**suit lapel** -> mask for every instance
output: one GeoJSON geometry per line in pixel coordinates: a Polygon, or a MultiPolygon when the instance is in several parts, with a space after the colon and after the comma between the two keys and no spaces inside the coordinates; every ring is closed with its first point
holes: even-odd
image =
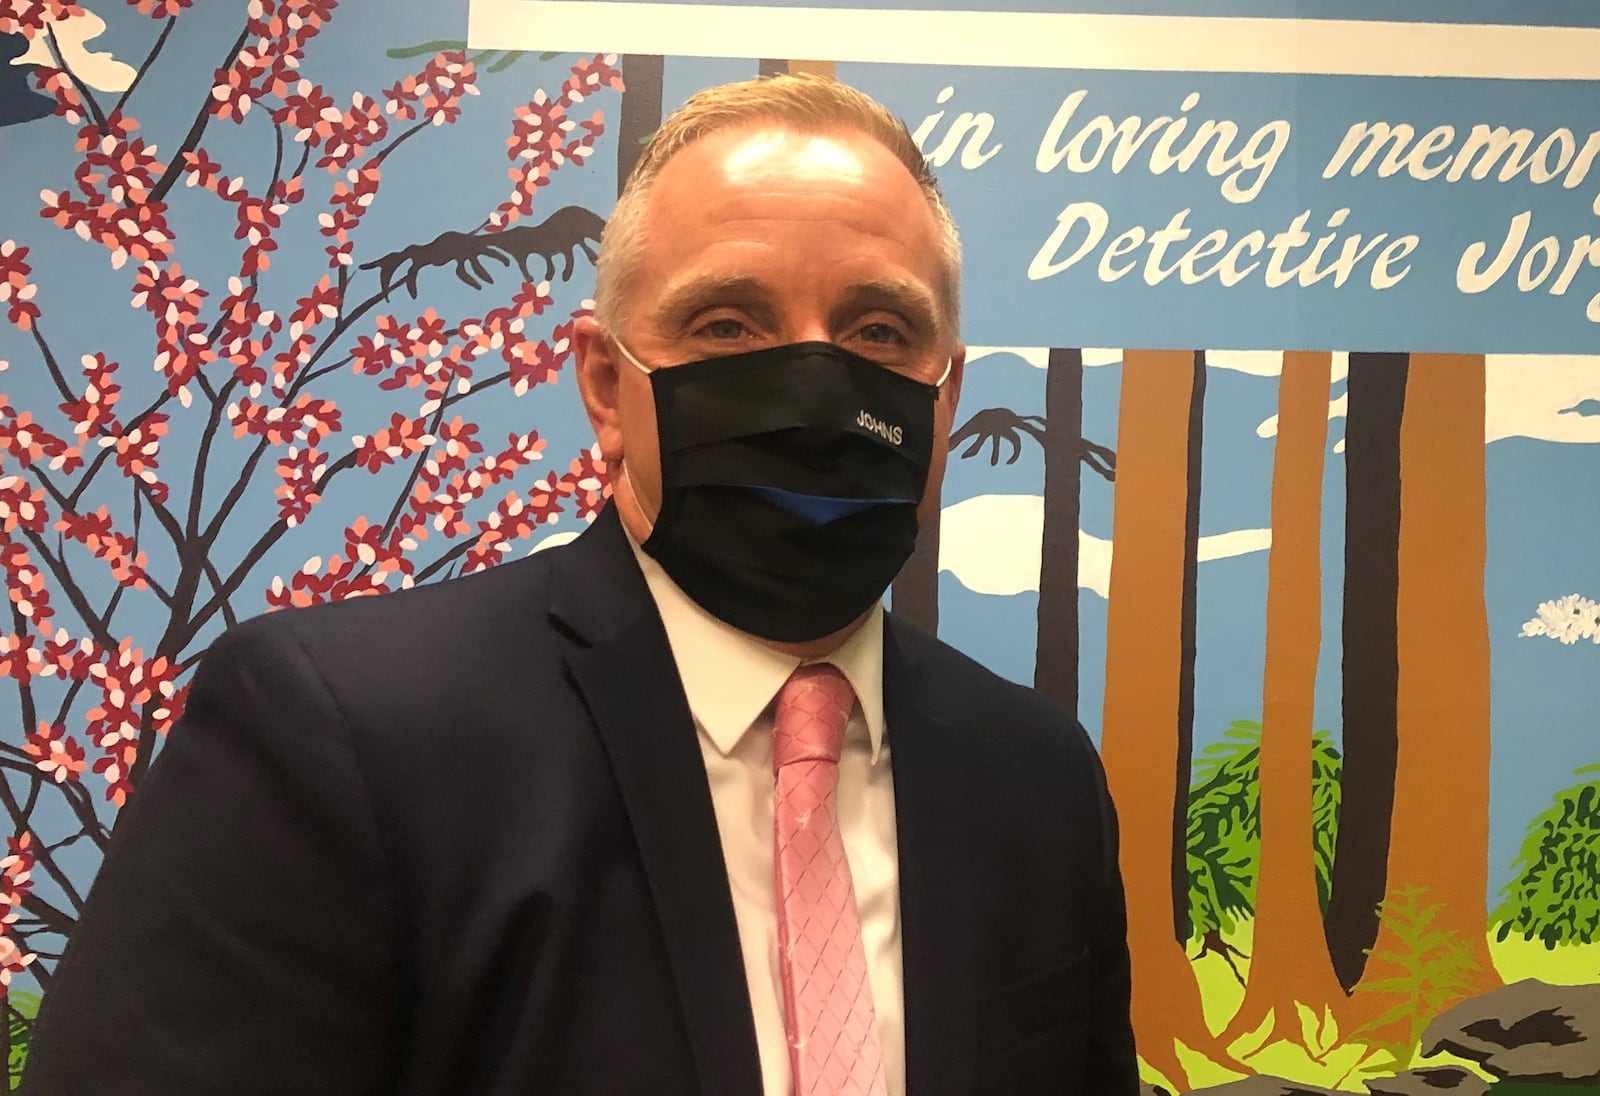
{"type": "Polygon", "coordinates": [[[716,821],[696,731],[664,631],[613,508],[609,509],[564,555],[551,612],[577,644],[567,657],[569,666],[610,758],[649,884],[668,954],[702,1092],[709,1094],[760,1092],[760,1069],[742,957],[716,821]]]}
{"type": "Polygon", "coordinates": [[[928,683],[919,680],[915,658],[908,652],[891,617],[885,636],[885,718],[891,734],[898,841],[906,1034],[907,1090],[919,1096],[976,1092],[976,1030],[975,931],[970,890],[972,877],[967,812],[976,808],[954,728],[926,706],[928,683]]]}

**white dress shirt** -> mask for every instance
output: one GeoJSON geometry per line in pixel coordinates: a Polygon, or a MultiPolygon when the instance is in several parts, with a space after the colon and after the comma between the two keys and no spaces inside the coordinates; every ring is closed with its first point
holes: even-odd
{"type": "MultiPolygon", "coordinates": [[[[730,885],[754,1021],[765,1096],[792,1096],[791,1068],[785,1026],[778,948],[774,854],[774,775],[771,742],[773,700],[782,684],[803,660],[776,652],[715,618],[690,599],[652,558],[645,553],[628,537],[660,614],[698,732],[730,885]]],[[[896,830],[890,756],[883,715],[883,611],[879,605],[857,631],[831,655],[810,661],[831,663],[844,673],[858,697],[845,734],[839,769],[838,811],[841,833],[853,880],[888,1094],[900,1096],[905,1092],[904,1012],[896,830]]]]}

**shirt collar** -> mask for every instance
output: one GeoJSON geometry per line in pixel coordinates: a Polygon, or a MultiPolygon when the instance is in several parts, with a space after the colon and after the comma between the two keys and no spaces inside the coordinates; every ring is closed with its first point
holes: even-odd
{"type": "Polygon", "coordinates": [[[838,668],[848,679],[857,697],[869,739],[872,764],[879,762],[885,735],[883,707],[883,608],[877,603],[860,627],[829,655],[805,660],[773,650],[754,638],[715,618],[686,594],[628,533],[627,539],[657,606],[692,713],[720,753],[729,756],[774,698],[781,686],[802,662],[826,662],[838,668]]]}

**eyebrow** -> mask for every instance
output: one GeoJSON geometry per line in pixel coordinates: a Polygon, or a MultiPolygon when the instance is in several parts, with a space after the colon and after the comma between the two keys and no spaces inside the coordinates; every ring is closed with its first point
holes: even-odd
{"type": "Polygon", "coordinates": [[[907,278],[883,278],[852,283],[846,287],[841,309],[866,306],[881,307],[900,312],[910,324],[931,335],[941,330],[941,311],[934,295],[923,284],[907,278]]]}
{"type": "MultiPolygon", "coordinates": [[[[696,276],[666,292],[655,308],[655,319],[665,327],[682,323],[700,309],[718,301],[736,300],[748,307],[769,308],[774,292],[762,278],[749,275],[704,274],[696,276]]],[[[908,278],[887,277],[854,282],[845,287],[841,303],[834,309],[834,313],[865,307],[880,307],[900,312],[910,324],[930,334],[940,332],[942,311],[934,294],[919,282],[908,278]]]]}
{"type": "Polygon", "coordinates": [[[664,327],[677,325],[687,320],[697,311],[715,302],[735,299],[746,305],[770,300],[772,292],[769,286],[759,278],[747,275],[704,274],[696,276],[666,292],[655,308],[655,319],[664,327]]]}

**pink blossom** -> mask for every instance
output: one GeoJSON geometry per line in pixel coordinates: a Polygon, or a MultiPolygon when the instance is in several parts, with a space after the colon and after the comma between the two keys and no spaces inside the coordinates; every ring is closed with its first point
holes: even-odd
{"type": "Polygon", "coordinates": [[[128,0],[129,4],[134,7],[138,12],[158,19],[172,17],[192,6],[193,0],[128,0]]]}
{"type": "Polygon", "coordinates": [[[35,767],[56,783],[78,782],[80,774],[89,768],[83,747],[74,739],[66,735],[64,724],[53,724],[40,720],[37,731],[26,736],[23,750],[34,759],[35,767]]]}
{"type": "Polygon", "coordinates": [[[16,412],[0,394],[0,449],[14,457],[23,468],[46,462],[50,469],[63,471],[69,474],[83,465],[80,447],[70,445],[35,422],[29,412],[16,412]]]}
{"type": "Polygon", "coordinates": [[[64,70],[49,66],[38,66],[35,71],[35,82],[40,91],[56,101],[55,115],[64,118],[68,123],[76,125],[84,121],[84,105],[71,78],[64,70]]]}
{"type": "Polygon", "coordinates": [[[409,419],[399,413],[394,413],[388,426],[367,437],[352,437],[356,447],[358,466],[375,473],[388,464],[425,450],[435,440],[427,431],[425,422],[421,419],[409,419]]]}
{"type": "Polygon", "coordinates": [[[317,487],[328,461],[327,455],[309,447],[303,448],[291,446],[276,466],[276,473],[282,482],[273,493],[279,501],[278,515],[291,529],[307,517],[312,508],[322,499],[317,487]]]}
{"type": "Polygon", "coordinates": [[[41,532],[48,520],[43,489],[33,488],[17,474],[0,477],[0,529],[9,534],[20,528],[26,532],[41,532]]]}
{"type": "MultiPolygon", "coordinates": [[[[8,596],[15,612],[29,621],[39,630],[44,631],[53,615],[43,574],[33,563],[26,549],[16,541],[0,538],[0,569],[4,570],[8,596]]],[[[0,481],[0,503],[3,503],[6,487],[4,481],[0,481]]],[[[38,516],[44,520],[42,496],[39,496],[38,516]]]]}
{"type": "Polygon", "coordinates": [[[376,102],[360,92],[352,94],[352,106],[333,123],[323,145],[325,155],[317,161],[317,166],[335,173],[347,167],[371,147],[383,141],[388,133],[388,123],[381,108],[376,102]]]}
{"type": "Polygon", "coordinates": [[[103,438],[101,444],[115,447],[114,460],[118,468],[130,479],[143,483],[157,502],[164,502],[168,496],[168,487],[157,477],[161,440],[169,431],[169,415],[157,412],[149,415],[141,422],[112,437],[103,438]]]}
{"type": "Polygon", "coordinates": [[[304,608],[312,605],[390,592],[383,574],[359,574],[354,564],[338,554],[328,558],[326,572],[322,568],[322,559],[313,557],[285,583],[281,577],[275,577],[267,593],[268,604],[275,609],[304,608]]]}
{"type": "Polygon", "coordinates": [[[116,362],[108,360],[102,352],[83,355],[81,362],[86,381],[82,396],[76,400],[60,404],[59,409],[74,423],[74,432],[81,440],[96,436],[103,431],[120,432],[121,428],[112,412],[120,398],[121,388],[113,379],[118,366],[116,362]]]}
{"type": "Polygon", "coordinates": [[[107,508],[103,505],[85,516],[66,512],[55,522],[54,529],[88,548],[94,557],[106,561],[119,585],[138,590],[148,589],[147,555],[139,550],[133,538],[115,531],[107,508]]]}
{"type": "Polygon", "coordinates": [[[83,15],[83,9],[76,3],[65,0],[8,0],[0,9],[0,34],[18,34],[30,40],[52,22],[57,22],[83,15]]]}
{"type": "Polygon", "coordinates": [[[35,320],[41,312],[33,302],[37,287],[27,279],[32,267],[25,262],[29,249],[16,244],[14,240],[7,239],[0,243],[0,304],[8,304],[8,321],[24,332],[31,331],[35,320]]]}

